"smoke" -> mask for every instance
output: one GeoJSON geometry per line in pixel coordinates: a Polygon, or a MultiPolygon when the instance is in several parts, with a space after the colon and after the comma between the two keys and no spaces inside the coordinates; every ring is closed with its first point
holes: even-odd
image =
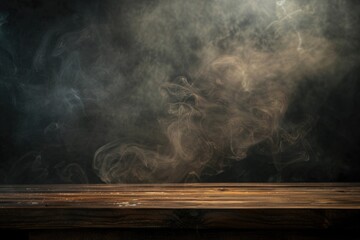
{"type": "MultiPolygon", "coordinates": [[[[44,33],[36,41],[36,50],[30,53],[31,65],[21,72],[14,95],[19,94],[15,108],[24,119],[18,121],[13,135],[17,142],[26,145],[34,135],[40,136],[42,144],[34,145],[13,164],[7,182],[29,171],[44,179],[57,175],[55,182],[88,182],[94,172],[103,183],[187,182],[200,181],[219,174],[253,156],[265,156],[276,169],[276,174],[267,178],[279,180],[289,166],[317,161],[317,147],[314,138],[309,136],[318,122],[319,114],[329,95],[358,62],[358,4],[348,1],[243,0],[123,1],[102,1],[76,2],[59,1],[60,17],[44,28],[44,33]],[[28,133],[29,128],[36,129],[36,134],[28,133]]],[[[7,58],[1,61],[8,77],[16,74],[16,65],[21,65],[7,46],[7,58]]],[[[43,12],[55,6],[43,3],[43,12]]],[[[0,36],[2,24],[6,18],[5,14],[0,20],[0,36]]]]}
{"type": "MultiPolygon", "coordinates": [[[[296,133],[291,133],[282,126],[282,120],[287,108],[289,100],[299,81],[307,76],[323,73],[334,67],[338,61],[333,42],[323,36],[326,26],[321,21],[324,16],[319,10],[325,4],[278,1],[213,1],[209,2],[197,1],[162,1],[133,16],[132,27],[135,37],[145,51],[153,52],[155,62],[158,54],[174,64],[173,72],[179,72],[179,76],[161,83],[151,78],[147,80],[165,92],[164,100],[167,114],[158,119],[157,127],[165,139],[152,148],[147,145],[114,141],[98,149],[94,158],[94,167],[103,182],[164,182],[199,181],[205,169],[210,175],[221,172],[229,159],[236,161],[246,158],[250,148],[262,143],[268,154],[274,155],[285,151],[291,146],[301,141],[309,127],[305,124],[299,124],[292,129],[296,133]],[[186,64],[190,56],[191,64],[186,64]]],[[[274,159],[279,167],[293,161],[308,161],[307,149],[299,149],[296,157],[285,160],[274,159]]]]}

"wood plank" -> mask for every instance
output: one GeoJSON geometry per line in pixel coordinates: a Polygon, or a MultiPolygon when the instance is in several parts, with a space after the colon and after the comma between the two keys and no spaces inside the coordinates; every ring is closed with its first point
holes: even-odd
{"type": "Polygon", "coordinates": [[[50,185],[28,186],[0,186],[0,228],[31,229],[98,228],[168,228],[223,229],[227,228],[234,229],[357,229],[360,225],[360,187],[359,183],[349,184],[331,183],[333,184],[175,184],[145,185],[50,185]]]}
{"type": "Polygon", "coordinates": [[[13,229],[56,229],[103,228],[120,228],[124,229],[135,228],[167,228],[176,229],[176,228],[187,229],[279,229],[359,229],[360,223],[360,210],[318,209],[227,209],[222,210],[216,209],[208,209],[196,210],[182,209],[178,210],[168,209],[60,209],[50,209],[0,209],[0,228],[13,229]]]}
{"type": "Polygon", "coordinates": [[[118,208],[141,209],[254,209],[299,209],[360,209],[360,183],[353,184],[237,184],[202,184],[142,185],[51,185],[29,186],[0,186],[0,208],[84,208],[118,208]]]}

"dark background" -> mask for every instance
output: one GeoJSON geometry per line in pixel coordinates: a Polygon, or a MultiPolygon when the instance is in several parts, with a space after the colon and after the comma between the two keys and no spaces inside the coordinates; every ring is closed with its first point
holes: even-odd
{"type": "MultiPolygon", "coordinates": [[[[92,98],[92,94],[82,82],[72,81],[77,72],[71,70],[77,62],[64,66],[63,56],[80,53],[82,63],[90,69],[99,51],[108,51],[111,55],[112,49],[100,50],[107,47],[108,42],[99,47],[98,42],[91,39],[80,40],[64,50],[61,46],[72,38],[71,33],[80,31],[89,24],[89,15],[93,24],[105,24],[112,20],[107,8],[108,1],[24,0],[0,1],[0,184],[71,183],[102,183],[92,168],[92,160],[97,149],[115,138],[129,138],[129,132],[136,135],[137,131],[128,130],[138,128],[154,130],[152,124],[158,115],[163,114],[161,107],[153,109],[145,99],[131,99],[132,94],[143,83],[130,74],[143,58],[155,54],[148,51],[137,51],[138,46],[127,31],[129,22],[125,21],[119,23],[116,27],[98,34],[111,34],[111,47],[116,46],[126,56],[126,60],[113,58],[105,59],[103,65],[116,60],[118,68],[108,70],[124,72],[124,79],[129,79],[123,85],[115,87],[120,91],[107,93],[122,96],[121,98],[108,98],[106,104],[101,104],[92,98]],[[132,103],[122,110],[137,116],[127,119],[132,125],[116,125],[117,118],[109,113],[109,109],[114,108],[123,101],[132,103]],[[116,134],[112,132],[113,126],[117,126],[116,134]],[[141,109],[133,112],[132,108],[141,109]]],[[[313,125],[304,139],[311,148],[309,152],[310,160],[281,163],[274,162],[271,157],[258,154],[255,147],[246,159],[228,164],[220,174],[201,177],[202,182],[265,182],[360,181],[360,129],[359,125],[360,115],[360,65],[358,61],[353,61],[352,65],[344,73],[337,76],[338,82],[324,93],[313,78],[305,79],[298,86],[285,117],[285,121],[298,122],[308,118],[312,119],[313,125]],[[308,110],[314,105],[318,105],[316,112],[308,110]]],[[[160,54],[159,63],[167,63],[177,67],[177,72],[172,72],[174,76],[186,73],[186,69],[198,60],[194,57],[188,57],[191,61],[180,64],[182,57],[176,61],[165,55],[160,54]]],[[[131,9],[141,9],[145,6],[155,4],[157,1],[118,1],[119,15],[127,13],[131,9]]],[[[358,42],[359,14],[357,1],[347,1],[348,5],[353,7],[353,11],[348,14],[354,18],[352,28],[354,32],[350,37],[353,42],[358,42]]],[[[350,47],[341,49],[341,53],[345,58],[347,54],[358,55],[360,51],[359,44],[354,44],[350,47]]],[[[102,85],[112,86],[105,74],[109,74],[105,70],[102,85]]],[[[327,38],[337,38],[333,34],[334,29],[328,29],[327,38]]],[[[97,89],[96,84],[92,84],[89,89],[97,89]]],[[[194,49],[198,45],[194,39],[194,49]]]]}

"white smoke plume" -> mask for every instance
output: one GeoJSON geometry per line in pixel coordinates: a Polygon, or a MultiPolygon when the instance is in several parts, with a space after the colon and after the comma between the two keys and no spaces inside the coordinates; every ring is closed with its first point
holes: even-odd
{"type": "MultiPolygon", "coordinates": [[[[11,103],[19,114],[14,139],[26,146],[37,139],[41,140],[15,161],[4,179],[20,178],[29,171],[43,180],[56,175],[60,182],[91,182],[95,175],[100,182],[112,183],[187,182],[200,181],[216,175],[247,159],[265,156],[277,172],[278,177],[268,176],[269,181],[281,181],[289,166],[312,164],[319,154],[315,139],[308,136],[318,121],[323,104],[345,76],[356,67],[359,59],[359,5],[352,1],[338,0],[323,1],[307,0],[232,0],[80,1],[44,1],[42,10],[36,10],[31,17],[41,16],[47,20],[46,9],[59,9],[58,17],[48,26],[41,20],[45,27],[38,26],[44,33],[36,44],[37,50],[30,54],[31,66],[20,62],[15,48],[5,47],[12,44],[4,40],[7,14],[0,18],[0,47],[7,49],[1,60],[2,85],[11,90],[10,79],[16,79],[16,87],[10,95],[15,96],[11,103]]],[[[26,57],[26,46],[32,40],[20,38],[19,51],[26,57]]]]}
{"type": "MultiPolygon", "coordinates": [[[[116,140],[99,148],[94,157],[94,167],[103,181],[108,183],[119,182],[164,182],[199,181],[206,168],[215,174],[221,172],[227,160],[232,159],[236,161],[246,158],[250,148],[260,144],[272,156],[284,151],[292,145],[299,142],[310,126],[306,123],[295,126],[291,133],[283,127],[282,120],[293,92],[301,79],[318,74],[329,74],[334,67],[339,64],[334,42],[323,36],[326,30],[325,9],[334,4],[312,1],[226,1],[161,1],[137,12],[130,13],[131,31],[140,47],[149,54],[149,60],[142,62],[147,67],[136,72],[152,69],[144,86],[150,94],[159,95],[158,88],[163,90],[164,109],[168,112],[157,119],[156,126],[161,135],[162,140],[151,146],[145,144],[129,143],[116,140]],[[179,76],[171,78],[170,73],[179,72],[179,76]],[[157,61],[164,58],[166,62],[158,63],[157,61]]],[[[287,162],[307,160],[307,149],[301,149],[296,159],[286,159],[287,162]]]]}

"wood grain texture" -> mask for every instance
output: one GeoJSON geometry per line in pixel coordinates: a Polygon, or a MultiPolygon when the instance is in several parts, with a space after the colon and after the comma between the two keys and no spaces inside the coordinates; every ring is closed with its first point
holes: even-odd
{"type": "Polygon", "coordinates": [[[56,185],[26,186],[0,186],[0,228],[34,229],[77,228],[152,228],[156,227],[175,228],[230,228],[253,229],[315,229],[340,228],[355,229],[360,226],[360,184],[336,184],[331,184],[173,184],[151,185],[56,185]]]}
{"type": "Polygon", "coordinates": [[[23,186],[0,186],[0,208],[84,208],[98,208],[159,209],[256,209],[287,209],[291,208],[320,209],[360,209],[360,184],[173,184],[161,185],[57,185],[23,186]]]}

